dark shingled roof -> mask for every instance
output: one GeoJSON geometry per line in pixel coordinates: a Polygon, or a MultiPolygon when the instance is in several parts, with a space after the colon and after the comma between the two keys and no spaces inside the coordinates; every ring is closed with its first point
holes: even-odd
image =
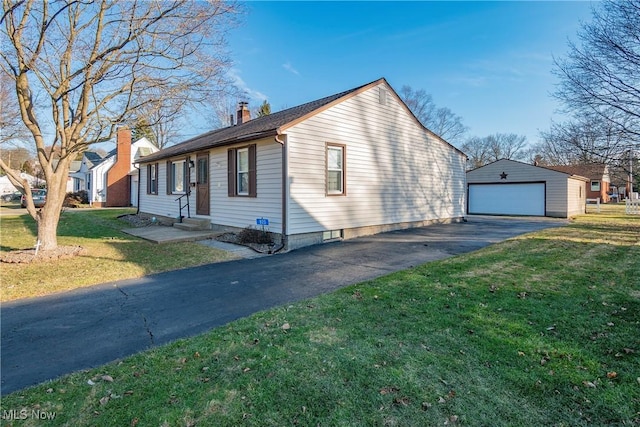
{"type": "Polygon", "coordinates": [[[606,164],[586,164],[582,165],[570,165],[550,166],[547,167],[554,170],[584,177],[592,179],[602,179],[606,169],[606,164]]]}
{"type": "Polygon", "coordinates": [[[99,153],[92,151],[85,151],[83,154],[90,164],[87,166],[90,168],[94,166],[96,164],[102,162],[103,158],[99,153]]]}
{"type": "Polygon", "coordinates": [[[342,98],[369,86],[373,86],[386,80],[380,79],[373,82],[333,95],[294,107],[254,119],[242,124],[215,130],[198,136],[144,157],[141,161],[147,162],[187,154],[195,151],[247,141],[277,135],[280,128],[306,116],[342,98]]]}

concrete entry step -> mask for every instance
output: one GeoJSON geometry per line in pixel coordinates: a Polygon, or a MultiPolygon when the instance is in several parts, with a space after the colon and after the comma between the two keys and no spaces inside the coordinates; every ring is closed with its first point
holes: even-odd
{"type": "Polygon", "coordinates": [[[183,218],[183,223],[174,223],[173,227],[189,231],[194,231],[211,230],[211,223],[209,219],[195,218],[183,218]]]}

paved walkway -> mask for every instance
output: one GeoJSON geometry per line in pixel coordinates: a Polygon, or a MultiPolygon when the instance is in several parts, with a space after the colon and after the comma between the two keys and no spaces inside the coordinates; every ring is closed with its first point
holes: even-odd
{"type": "Polygon", "coordinates": [[[246,246],[223,242],[218,241],[214,239],[209,239],[207,240],[200,240],[196,242],[198,243],[207,246],[227,251],[232,253],[240,258],[251,259],[269,256],[268,254],[263,254],[256,251],[246,246]]]}
{"type": "Polygon", "coordinates": [[[168,226],[162,226],[156,225],[154,226],[130,228],[121,230],[125,233],[159,244],[192,241],[211,247],[227,251],[232,253],[240,258],[251,259],[269,255],[259,253],[246,246],[218,241],[214,239],[225,231],[204,230],[200,231],[188,231],[168,226]]]}
{"type": "Polygon", "coordinates": [[[94,367],[179,338],[195,335],[258,311],[319,295],[333,290],[427,262],[471,251],[523,233],[566,224],[565,220],[492,218],[470,217],[467,223],[439,225],[387,233],[310,247],[282,254],[208,265],[147,276],[139,279],[119,281],[39,298],[3,303],[0,309],[1,323],[1,393],[6,394],[74,371],[94,367]]]}

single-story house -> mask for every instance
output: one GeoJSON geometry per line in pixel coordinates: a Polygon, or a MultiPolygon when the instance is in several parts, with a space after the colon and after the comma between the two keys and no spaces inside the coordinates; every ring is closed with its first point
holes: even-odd
{"type": "Polygon", "coordinates": [[[116,148],[103,157],[96,151],[86,151],[83,155],[80,168],[75,172],[69,173],[74,180],[73,191],[87,190],[90,204],[99,207],[120,207],[137,206],[138,198],[138,176],[139,172],[135,165],[143,156],[151,154],[160,150],[145,137],[131,143],[131,132],[127,127],[117,129],[116,142],[116,148]]]}
{"type": "MultiPolygon", "coordinates": [[[[608,164],[583,164],[581,165],[569,165],[549,166],[549,168],[555,170],[585,177],[589,179],[589,182],[586,190],[588,199],[595,199],[599,198],[601,203],[609,203],[612,193],[608,164]]],[[[616,189],[616,196],[617,194],[617,187],[616,189]]]]}
{"type": "Polygon", "coordinates": [[[467,210],[467,214],[545,216],[565,218],[575,215],[585,213],[587,196],[586,187],[589,179],[584,177],[543,167],[506,159],[502,159],[467,172],[467,210]]]}
{"type": "Polygon", "coordinates": [[[422,125],[387,82],[384,78],[362,86],[252,120],[245,103],[240,103],[236,124],[200,135],[141,159],[141,185],[140,212],[180,220],[180,208],[187,198],[195,217],[208,220],[213,227],[264,228],[276,235],[279,244],[288,250],[322,242],[423,225],[433,222],[458,221],[464,217],[466,155],[422,125]]]}

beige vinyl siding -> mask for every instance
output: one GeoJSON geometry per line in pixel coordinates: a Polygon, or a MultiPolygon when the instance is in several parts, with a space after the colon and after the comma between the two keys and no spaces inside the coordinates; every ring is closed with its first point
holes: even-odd
{"type": "Polygon", "coordinates": [[[282,200],[281,186],[282,178],[282,146],[270,137],[253,143],[257,144],[256,163],[257,197],[229,197],[227,183],[227,152],[229,148],[239,148],[249,145],[247,143],[215,149],[210,152],[210,187],[211,204],[210,210],[212,222],[216,224],[243,228],[251,226],[256,227],[256,218],[265,218],[269,220],[269,232],[282,233],[282,216],[281,212],[282,200]]]}
{"type": "Polygon", "coordinates": [[[578,179],[570,178],[568,182],[567,216],[572,216],[586,213],[585,212],[586,204],[586,182],[578,179]]]}
{"type": "MultiPolygon", "coordinates": [[[[261,217],[269,219],[269,231],[281,233],[282,224],[281,205],[281,145],[272,138],[251,142],[256,144],[257,197],[229,197],[227,190],[227,150],[230,148],[245,147],[248,143],[209,150],[210,216],[195,215],[196,204],[195,193],[193,187],[190,197],[191,217],[210,218],[212,224],[243,228],[256,225],[256,219],[261,217]]],[[[158,195],[150,195],[141,190],[141,212],[175,218],[179,217],[179,205],[175,200],[180,195],[166,195],[166,188],[167,183],[166,174],[166,162],[173,159],[164,159],[158,162],[158,195]]],[[[140,184],[144,190],[147,184],[146,163],[141,166],[141,177],[140,184]]],[[[190,182],[195,181],[195,174],[192,170],[190,182]]],[[[192,153],[191,157],[194,161],[197,153],[192,153]]],[[[185,155],[175,159],[184,159],[185,155]]],[[[182,215],[187,215],[185,210],[182,215]]]]}
{"type": "MultiPolygon", "coordinates": [[[[158,190],[157,194],[147,194],[147,182],[148,178],[147,169],[147,164],[141,164],[140,169],[140,211],[144,213],[159,215],[170,218],[179,218],[179,207],[178,202],[174,200],[180,195],[167,195],[167,181],[166,177],[167,171],[167,160],[184,160],[184,156],[178,158],[164,159],[157,162],[158,168],[158,190]]],[[[193,201],[191,205],[193,212],[195,212],[195,204],[193,201]]],[[[182,214],[186,217],[186,211],[182,214]]]]}
{"type": "Polygon", "coordinates": [[[379,87],[374,87],[326,110],[286,130],[288,150],[289,180],[288,231],[292,234],[418,221],[458,218],[464,215],[466,157],[450,146],[425,132],[394,96],[387,95],[387,105],[379,104],[379,87]],[[346,196],[325,196],[326,174],[325,152],[327,143],[344,144],[346,157],[346,196]]]}
{"type": "Polygon", "coordinates": [[[545,195],[546,201],[545,216],[558,217],[567,217],[568,184],[569,174],[510,160],[499,160],[486,166],[467,172],[467,184],[480,183],[495,183],[546,182],[546,190],[545,195]],[[503,172],[507,174],[507,179],[502,180],[499,175],[503,172]]]}

